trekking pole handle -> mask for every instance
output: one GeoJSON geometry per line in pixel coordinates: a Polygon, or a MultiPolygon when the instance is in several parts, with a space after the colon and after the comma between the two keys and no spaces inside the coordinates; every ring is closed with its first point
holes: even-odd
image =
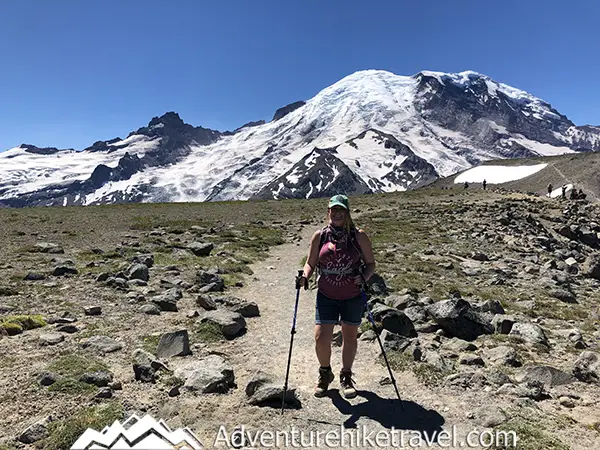
{"type": "Polygon", "coordinates": [[[299,269],[298,272],[296,280],[296,289],[300,289],[301,286],[300,283],[302,277],[304,272],[303,270],[299,269]]]}

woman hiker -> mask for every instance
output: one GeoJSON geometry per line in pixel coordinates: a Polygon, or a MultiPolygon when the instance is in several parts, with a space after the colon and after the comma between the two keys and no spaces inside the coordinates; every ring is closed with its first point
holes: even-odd
{"type": "Polygon", "coordinates": [[[314,233],[311,239],[307,260],[299,284],[308,290],[308,282],[314,270],[318,268],[316,307],[315,346],[317,358],[320,364],[318,381],[314,394],[318,398],[325,395],[330,384],[335,378],[330,364],[332,341],[334,326],[341,322],[343,340],[342,349],[342,367],[340,373],[340,386],[343,394],[347,399],[357,395],[352,378],[352,367],[357,349],[357,332],[363,316],[364,304],[362,293],[362,285],[374,274],[375,264],[371,242],[365,232],[356,228],[351,217],[348,198],[344,195],[335,195],[330,200],[328,206],[328,225],[314,233]],[[364,272],[360,274],[361,258],[365,265],[364,272]]]}

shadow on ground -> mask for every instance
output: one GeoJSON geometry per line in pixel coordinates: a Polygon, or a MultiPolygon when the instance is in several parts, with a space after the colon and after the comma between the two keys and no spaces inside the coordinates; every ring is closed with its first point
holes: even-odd
{"type": "Polygon", "coordinates": [[[339,391],[335,389],[329,391],[328,396],[341,414],[351,416],[343,422],[344,428],[356,428],[358,420],[363,417],[377,422],[387,429],[415,430],[425,437],[425,435],[434,442],[441,431],[445,420],[437,411],[427,409],[412,401],[401,401],[395,398],[385,399],[372,392],[361,390],[357,391],[358,397],[362,397],[365,401],[356,404],[352,404],[340,395],[339,391]]]}

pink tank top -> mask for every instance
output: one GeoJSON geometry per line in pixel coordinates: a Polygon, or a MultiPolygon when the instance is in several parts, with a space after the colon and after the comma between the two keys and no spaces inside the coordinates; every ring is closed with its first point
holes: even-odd
{"type": "Polygon", "coordinates": [[[346,235],[346,238],[339,242],[325,242],[321,248],[319,254],[319,266],[320,274],[318,282],[318,290],[327,297],[339,300],[349,299],[361,295],[360,287],[356,285],[355,278],[358,273],[360,265],[360,255],[359,251],[356,247],[357,243],[352,243],[350,237],[346,235]]]}

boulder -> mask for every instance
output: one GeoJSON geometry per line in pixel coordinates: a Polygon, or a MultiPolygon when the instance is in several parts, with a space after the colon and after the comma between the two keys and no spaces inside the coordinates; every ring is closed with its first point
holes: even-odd
{"type": "Polygon", "coordinates": [[[516,367],[520,367],[522,363],[515,349],[509,346],[499,346],[486,350],[484,355],[490,362],[501,365],[505,366],[516,367]]]}
{"type": "MultiPolygon", "coordinates": [[[[268,406],[281,408],[282,401],[284,396],[283,383],[275,383],[272,377],[262,373],[257,373],[252,378],[247,385],[245,390],[247,398],[248,404],[260,406],[268,406]]],[[[291,407],[297,408],[301,406],[301,402],[296,395],[295,389],[287,389],[285,395],[285,404],[291,407]]]]}
{"type": "Polygon", "coordinates": [[[590,351],[585,351],[580,354],[574,365],[573,372],[574,377],[583,382],[594,382],[598,383],[600,380],[600,359],[598,354],[590,351]]]}
{"type": "Polygon", "coordinates": [[[537,383],[542,385],[545,389],[549,389],[551,387],[569,384],[576,380],[569,374],[553,367],[545,365],[539,365],[537,366],[531,366],[524,369],[515,375],[515,380],[520,383],[524,382],[527,383],[537,383]]]}
{"type": "Polygon", "coordinates": [[[378,304],[371,311],[373,317],[375,321],[380,322],[384,329],[409,338],[416,337],[417,333],[412,322],[404,312],[398,310],[387,306],[378,304]]]}
{"type": "Polygon", "coordinates": [[[452,298],[452,299],[441,301],[430,305],[426,308],[427,312],[440,327],[450,336],[457,337],[469,341],[475,340],[479,336],[485,334],[492,334],[494,330],[491,324],[491,319],[489,320],[472,308],[469,302],[460,298],[452,298]]]}
{"type": "Polygon", "coordinates": [[[84,348],[88,348],[100,354],[111,353],[122,349],[123,345],[119,342],[107,336],[93,336],[82,342],[81,346],[84,348]]]}
{"type": "Polygon", "coordinates": [[[246,329],[246,322],[244,318],[241,314],[226,310],[220,309],[201,313],[198,320],[200,323],[209,322],[217,325],[224,336],[229,339],[233,338],[237,336],[246,329]]]}
{"type": "Polygon", "coordinates": [[[546,346],[549,346],[549,343],[545,333],[539,325],[531,323],[523,323],[519,322],[514,324],[508,336],[513,336],[518,337],[522,339],[526,342],[532,344],[538,344],[546,346]]]}
{"type": "Polygon", "coordinates": [[[193,242],[186,247],[196,256],[201,257],[209,256],[214,247],[213,243],[207,243],[193,242]]]}
{"type": "Polygon", "coordinates": [[[226,393],[232,388],[236,387],[233,369],[221,356],[215,355],[210,355],[195,361],[191,362],[182,367],[175,370],[175,376],[186,381],[180,389],[196,393],[226,393]]]}
{"type": "Polygon", "coordinates": [[[135,279],[137,280],[148,281],[149,279],[149,272],[148,267],[144,264],[138,263],[134,263],[128,268],[127,273],[127,277],[130,281],[135,279]]]}
{"type": "Polygon", "coordinates": [[[165,333],[161,335],[156,351],[157,356],[160,358],[167,358],[175,356],[186,356],[191,354],[189,346],[189,338],[187,330],[179,330],[174,332],[165,333]]]}

